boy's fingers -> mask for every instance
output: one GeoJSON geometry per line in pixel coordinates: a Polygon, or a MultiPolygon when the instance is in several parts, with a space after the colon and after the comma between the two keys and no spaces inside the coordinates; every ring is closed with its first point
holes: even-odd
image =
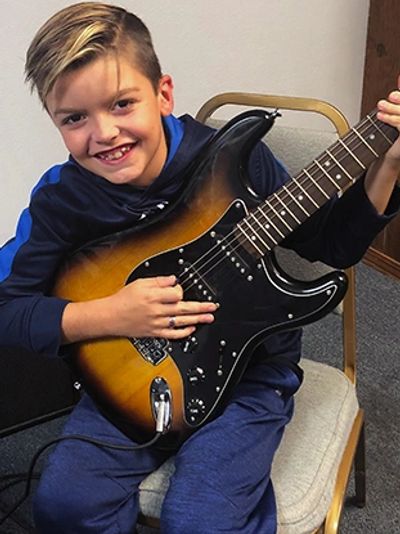
{"type": "Polygon", "coordinates": [[[199,324],[203,324],[212,323],[214,320],[214,316],[211,314],[200,314],[198,315],[188,315],[174,316],[168,317],[167,324],[167,328],[185,328],[199,324]]]}
{"type": "Polygon", "coordinates": [[[207,313],[214,313],[218,308],[218,304],[210,302],[188,301],[182,301],[175,305],[173,304],[165,309],[165,313],[169,315],[191,315],[207,313]]]}
{"type": "Polygon", "coordinates": [[[172,286],[168,285],[162,288],[160,299],[161,303],[166,304],[175,304],[183,299],[183,288],[177,284],[172,286]]]}
{"type": "Polygon", "coordinates": [[[177,283],[177,279],[175,275],[169,275],[167,276],[158,276],[156,277],[156,281],[159,287],[163,288],[166,287],[175,286],[177,283]]]}

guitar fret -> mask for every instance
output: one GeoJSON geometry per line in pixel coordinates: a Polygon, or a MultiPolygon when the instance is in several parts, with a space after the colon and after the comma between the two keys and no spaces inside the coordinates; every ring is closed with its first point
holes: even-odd
{"type": "Polygon", "coordinates": [[[273,215],[267,216],[267,214],[263,211],[260,205],[257,209],[265,220],[265,224],[263,224],[259,221],[257,222],[262,226],[264,233],[269,236],[270,241],[274,244],[278,244],[279,240],[285,237],[285,234],[280,231],[278,227],[274,224],[273,219],[273,215]],[[271,230],[275,231],[276,235],[276,240],[273,236],[269,231],[271,230]]]}
{"type": "MultiPolygon", "coordinates": [[[[281,220],[291,232],[292,229],[281,216],[277,211],[271,204],[267,199],[265,203],[271,208],[271,209],[275,214],[277,218],[281,220]]],[[[280,237],[285,237],[279,229],[272,223],[277,232],[282,236],[280,237]]]]}
{"type": "MultiPolygon", "coordinates": [[[[297,200],[296,196],[292,194],[289,187],[288,187],[284,184],[282,187],[283,190],[289,194],[289,195],[293,200],[300,208],[304,213],[308,218],[310,215],[310,214],[301,203],[301,202],[297,200]]],[[[298,221],[298,224],[301,224],[301,221],[296,218],[295,219],[297,223],[298,221]]]]}
{"type": "Polygon", "coordinates": [[[337,190],[341,191],[341,187],[334,181],[330,175],[323,167],[318,161],[319,160],[314,160],[315,163],[325,175],[327,177],[337,190]]]}
{"type": "Polygon", "coordinates": [[[373,155],[377,158],[379,157],[379,155],[360,134],[353,126],[352,130],[366,147],[370,150],[373,155]]]}
{"type": "Polygon", "coordinates": [[[342,139],[338,139],[338,141],[352,157],[360,166],[363,171],[364,169],[365,171],[366,167],[359,159],[354,153],[354,152],[350,150],[348,146],[344,143],[342,139]]]}
{"type": "Polygon", "coordinates": [[[393,144],[391,140],[386,135],[383,130],[379,126],[371,117],[369,114],[366,117],[371,123],[376,130],[382,135],[382,137],[386,139],[390,146],[391,145],[393,144]]]}
{"type": "MultiPolygon", "coordinates": [[[[249,226],[252,233],[252,237],[249,237],[243,228],[241,224],[238,224],[237,227],[242,233],[247,240],[256,250],[261,256],[263,256],[265,252],[263,252],[263,250],[259,248],[255,242],[255,238],[257,237],[247,219],[248,218],[245,218],[241,221],[249,226]]],[[[272,248],[267,245],[266,246],[266,247],[269,252],[272,248]]],[[[277,245],[277,241],[273,244],[277,245]]]]}
{"type": "MultiPolygon", "coordinates": [[[[273,239],[271,235],[266,231],[262,224],[258,221],[257,217],[255,217],[254,213],[252,213],[248,216],[251,217],[253,221],[254,220],[267,236],[271,239],[273,239]]],[[[264,242],[260,236],[258,234],[257,236],[264,246],[268,249],[268,244],[264,242]]]]}
{"type": "MultiPolygon", "coordinates": [[[[339,160],[338,161],[328,149],[326,152],[332,159],[335,163],[340,169],[348,178],[351,183],[354,183],[355,180],[347,170],[341,164],[339,160]]],[[[336,177],[338,180],[341,179],[342,176],[339,174],[337,174],[336,177]]]]}
{"type": "MultiPolygon", "coordinates": [[[[299,220],[290,209],[287,205],[286,207],[284,203],[281,199],[279,195],[280,194],[275,194],[274,196],[280,203],[289,213],[292,218],[296,221],[296,223],[300,224],[300,222],[299,220]]],[[[284,221],[289,230],[292,230],[292,228],[284,221]]],[[[290,196],[291,195],[288,189],[283,186],[284,189],[289,192],[290,196]]]]}
{"type": "Polygon", "coordinates": [[[271,221],[263,211],[261,206],[257,207],[257,210],[261,212],[262,215],[266,222],[264,224],[258,221],[259,223],[262,227],[264,234],[266,234],[271,242],[275,244],[277,244],[277,242],[274,238],[269,231],[271,228],[271,221]]]}
{"type": "Polygon", "coordinates": [[[320,207],[318,203],[315,202],[315,201],[308,193],[300,184],[299,180],[297,178],[293,178],[294,183],[295,183],[306,196],[317,209],[320,207]]]}
{"type": "MultiPolygon", "coordinates": [[[[313,183],[320,191],[326,199],[329,199],[330,197],[321,187],[316,180],[315,180],[307,169],[303,169],[303,171],[313,183]]],[[[320,207],[319,205],[318,207],[320,207]]]]}
{"type": "MultiPolygon", "coordinates": [[[[273,231],[274,229],[277,235],[278,234],[279,237],[284,238],[285,236],[274,223],[272,219],[274,218],[272,217],[268,217],[264,215],[264,212],[263,214],[267,222],[267,227],[269,230],[272,226],[273,231]]],[[[273,243],[277,244],[278,242],[271,236],[270,236],[273,243]]]]}
{"type": "Polygon", "coordinates": [[[265,234],[266,234],[272,243],[276,243],[276,241],[269,231],[270,229],[271,231],[271,221],[263,211],[261,206],[258,206],[256,209],[261,215],[265,221],[265,223],[257,219],[257,218],[253,212],[249,217],[253,217],[262,229],[264,233],[265,234]]]}

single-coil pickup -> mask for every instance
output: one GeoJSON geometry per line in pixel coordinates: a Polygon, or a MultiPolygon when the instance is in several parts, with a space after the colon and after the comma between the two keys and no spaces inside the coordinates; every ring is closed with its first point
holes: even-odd
{"type": "Polygon", "coordinates": [[[155,365],[159,364],[169,353],[171,347],[169,343],[166,339],[162,338],[156,338],[147,337],[143,338],[128,338],[134,346],[139,352],[143,358],[152,364],[155,365]]]}
{"type": "Polygon", "coordinates": [[[185,291],[188,290],[195,293],[194,294],[196,298],[201,301],[212,301],[216,299],[216,294],[205,278],[200,271],[201,267],[198,271],[191,263],[185,262],[181,275],[179,277],[179,281],[182,285],[185,291]]]}
{"type": "Polygon", "coordinates": [[[210,236],[215,240],[216,246],[219,250],[219,257],[223,257],[225,261],[229,262],[241,275],[248,277],[251,271],[251,269],[249,265],[243,257],[244,249],[241,248],[237,241],[225,236],[219,235],[214,232],[210,236]]]}

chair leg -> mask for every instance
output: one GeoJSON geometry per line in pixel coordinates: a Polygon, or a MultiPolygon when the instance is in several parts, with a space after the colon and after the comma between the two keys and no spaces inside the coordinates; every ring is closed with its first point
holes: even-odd
{"type": "MultiPolygon", "coordinates": [[[[324,527],[323,534],[338,534],[342,508],[345,500],[345,496],[348,482],[351,471],[356,462],[356,455],[358,455],[357,466],[363,465],[364,439],[363,431],[364,421],[364,417],[363,410],[359,410],[354,422],[339,468],[335,487],[332,502],[326,517],[324,527]]],[[[361,488],[362,486],[362,477],[361,479],[361,488]]],[[[360,473],[363,470],[359,469],[360,473]]]]}
{"type": "Polygon", "coordinates": [[[366,473],[365,450],[365,424],[363,423],[355,455],[354,462],[354,470],[355,492],[355,497],[353,501],[353,504],[360,508],[364,507],[366,503],[366,473]]]}

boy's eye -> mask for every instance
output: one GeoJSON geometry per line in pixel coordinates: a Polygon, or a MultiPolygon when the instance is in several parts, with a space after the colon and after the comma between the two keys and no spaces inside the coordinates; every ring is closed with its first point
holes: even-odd
{"type": "Polygon", "coordinates": [[[132,99],[123,99],[115,102],[114,107],[115,110],[126,110],[132,106],[134,102],[133,101],[132,99]]]}
{"type": "Polygon", "coordinates": [[[84,115],[80,113],[76,113],[66,117],[62,120],[62,124],[65,125],[71,125],[79,123],[80,121],[84,119],[84,115]]]}

